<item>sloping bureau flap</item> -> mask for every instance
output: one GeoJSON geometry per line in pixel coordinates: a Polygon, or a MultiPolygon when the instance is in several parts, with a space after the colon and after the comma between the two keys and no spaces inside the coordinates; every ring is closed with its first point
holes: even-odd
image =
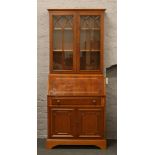
{"type": "Polygon", "coordinates": [[[55,96],[105,96],[105,80],[103,76],[104,75],[91,75],[85,74],[87,75],[74,74],[68,75],[70,74],[50,74],[49,76],[48,91],[48,95],[55,96]]]}

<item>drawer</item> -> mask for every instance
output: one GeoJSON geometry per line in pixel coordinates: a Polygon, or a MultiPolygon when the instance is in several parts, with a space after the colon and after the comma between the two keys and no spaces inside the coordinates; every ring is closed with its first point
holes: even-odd
{"type": "Polygon", "coordinates": [[[55,105],[100,105],[101,103],[101,98],[99,97],[82,97],[78,98],[78,97],[67,98],[61,97],[63,98],[59,97],[52,97],[52,104],[55,105]]]}

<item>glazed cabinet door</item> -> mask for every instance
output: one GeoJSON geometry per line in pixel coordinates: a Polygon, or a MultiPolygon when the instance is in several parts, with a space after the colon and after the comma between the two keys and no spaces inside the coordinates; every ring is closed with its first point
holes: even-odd
{"type": "Polygon", "coordinates": [[[79,23],[79,63],[80,61],[79,67],[79,71],[82,72],[102,72],[103,68],[102,69],[103,64],[103,60],[102,62],[103,56],[103,15],[99,13],[91,13],[81,12],[78,19],[79,23]]]}
{"type": "Polygon", "coordinates": [[[104,129],[104,121],[103,117],[104,117],[103,113],[103,109],[101,108],[97,108],[89,109],[85,108],[81,108],[79,109],[78,110],[78,121],[79,125],[78,130],[78,137],[81,138],[99,138],[103,137],[104,129]]]}
{"type": "Polygon", "coordinates": [[[71,108],[51,108],[50,113],[49,123],[50,131],[50,137],[53,138],[70,138],[74,137],[75,133],[74,135],[74,120],[73,120],[75,117],[75,110],[71,108]]]}
{"type": "Polygon", "coordinates": [[[56,13],[52,13],[50,16],[51,20],[50,18],[50,55],[50,71],[53,72],[60,72],[58,73],[67,72],[74,72],[75,70],[75,28],[75,17],[74,12],[60,12],[56,13]]]}

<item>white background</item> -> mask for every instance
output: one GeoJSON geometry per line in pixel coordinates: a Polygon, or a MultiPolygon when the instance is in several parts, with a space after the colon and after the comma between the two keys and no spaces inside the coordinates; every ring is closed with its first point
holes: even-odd
{"type": "MultiPolygon", "coordinates": [[[[155,0],[119,0],[118,3],[118,71],[118,155],[150,155],[155,154],[154,144],[155,134],[155,68],[154,70],[155,62],[155,0]]],[[[37,102],[37,4],[36,0],[28,0],[24,1],[18,0],[6,0],[0,3],[0,148],[0,154],[5,155],[15,154],[18,155],[33,155],[37,154],[37,108],[36,110],[37,102]]]]}

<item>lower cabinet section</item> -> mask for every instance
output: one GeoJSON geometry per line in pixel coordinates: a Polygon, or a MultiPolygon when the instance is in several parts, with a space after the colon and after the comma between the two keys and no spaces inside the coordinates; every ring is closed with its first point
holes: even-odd
{"type": "Polygon", "coordinates": [[[48,130],[49,128],[48,137],[51,138],[102,138],[104,133],[104,108],[57,108],[49,107],[48,116],[48,130]]]}

